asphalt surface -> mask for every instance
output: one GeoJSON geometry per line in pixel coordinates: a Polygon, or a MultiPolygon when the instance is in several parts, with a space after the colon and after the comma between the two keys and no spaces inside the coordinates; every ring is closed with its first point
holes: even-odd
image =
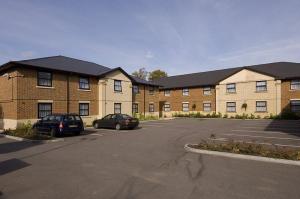
{"type": "Polygon", "coordinates": [[[43,144],[37,143],[20,142],[0,137],[0,184],[1,198],[62,198],[133,199],[159,198],[164,199],[199,199],[207,198],[234,199],[241,198],[288,199],[300,199],[300,167],[262,162],[188,153],[182,147],[187,143],[196,143],[203,139],[208,139],[211,134],[215,134],[217,139],[239,139],[254,142],[288,145],[292,147],[300,147],[300,121],[271,121],[267,120],[251,121],[212,119],[210,120],[191,119],[178,119],[167,121],[159,121],[143,123],[139,129],[130,131],[98,130],[89,130],[83,135],[75,137],[65,137],[63,141],[43,144]]]}

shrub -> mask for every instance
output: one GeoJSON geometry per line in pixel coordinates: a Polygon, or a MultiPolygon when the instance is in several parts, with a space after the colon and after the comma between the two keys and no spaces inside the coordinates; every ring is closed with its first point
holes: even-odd
{"type": "Polygon", "coordinates": [[[228,118],[228,114],[224,114],[223,118],[228,118]]]}

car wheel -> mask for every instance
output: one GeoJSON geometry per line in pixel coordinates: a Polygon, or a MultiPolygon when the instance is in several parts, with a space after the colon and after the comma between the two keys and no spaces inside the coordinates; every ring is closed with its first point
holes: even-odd
{"type": "Polygon", "coordinates": [[[120,124],[116,124],[115,129],[117,130],[121,130],[121,125],[120,124]]]}
{"type": "Polygon", "coordinates": [[[97,129],[99,128],[99,125],[96,121],[93,125],[94,128],[97,129]]]}

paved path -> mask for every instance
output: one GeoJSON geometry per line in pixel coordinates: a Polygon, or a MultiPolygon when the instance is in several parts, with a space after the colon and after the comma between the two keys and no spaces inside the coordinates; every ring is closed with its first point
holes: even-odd
{"type": "MultiPolygon", "coordinates": [[[[5,138],[0,138],[0,189],[2,193],[1,198],[50,198],[70,198],[75,199],[83,198],[126,199],[151,199],[155,198],[168,199],[199,199],[208,198],[235,199],[246,198],[250,199],[257,198],[272,199],[283,198],[296,199],[300,198],[300,167],[284,165],[195,154],[184,151],[183,145],[188,142],[197,142],[202,139],[207,139],[212,133],[219,137],[226,138],[232,136],[223,134],[252,135],[263,135],[260,131],[278,131],[285,134],[273,134],[267,137],[279,136],[300,138],[297,134],[289,130],[299,125],[299,122],[276,123],[268,121],[210,120],[189,119],[178,119],[180,120],[161,121],[143,123],[141,129],[117,132],[113,130],[105,130],[91,131],[84,135],[76,137],[66,137],[65,141],[45,144],[34,144],[9,140],[5,138]],[[282,130],[269,128],[277,126],[291,128],[282,130]],[[252,128],[257,132],[246,132],[241,130],[252,128]]],[[[279,140],[295,145],[300,145],[299,140],[279,140]]],[[[264,138],[270,143],[276,139],[264,138]]],[[[248,139],[241,136],[240,139],[248,139]]]]}

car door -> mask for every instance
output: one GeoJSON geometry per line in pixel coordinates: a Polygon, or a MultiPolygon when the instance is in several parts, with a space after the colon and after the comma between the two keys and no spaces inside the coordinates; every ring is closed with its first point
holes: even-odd
{"type": "Polygon", "coordinates": [[[42,118],[37,127],[38,131],[43,132],[49,132],[48,127],[47,129],[49,121],[49,116],[46,116],[42,118]]]}
{"type": "Polygon", "coordinates": [[[118,115],[115,114],[111,115],[111,118],[107,120],[107,128],[115,128],[115,127],[117,120],[117,116],[118,115]]]}
{"type": "Polygon", "coordinates": [[[99,127],[104,128],[109,128],[109,124],[112,116],[112,114],[110,114],[106,116],[99,121],[99,127]]]}
{"type": "Polygon", "coordinates": [[[73,130],[77,130],[78,126],[76,123],[75,119],[73,115],[66,115],[64,119],[65,128],[64,126],[65,131],[70,132],[75,131],[73,130]]]}

